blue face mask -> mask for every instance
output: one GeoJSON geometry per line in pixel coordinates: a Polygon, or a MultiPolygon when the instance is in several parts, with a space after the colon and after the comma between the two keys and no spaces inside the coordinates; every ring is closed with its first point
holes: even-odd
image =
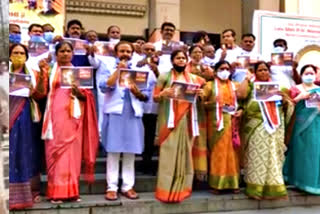
{"type": "Polygon", "coordinates": [[[21,34],[9,34],[9,41],[12,43],[20,43],[21,41],[21,34]]]}
{"type": "Polygon", "coordinates": [[[52,43],[52,42],[54,38],[54,33],[52,32],[45,32],[43,37],[45,37],[43,38],[47,41],[45,42],[51,43],[52,43]]]}
{"type": "Polygon", "coordinates": [[[303,83],[305,83],[309,84],[314,82],[316,78],[315,75],[303,75],[302,78],[303,83]]]}
{"type": "Polygon", "coordinates": [[[47,41],[41,36],[31,36],[30,41],[32,42],[36,42],[41,43],[42,42],[43,43],[47,41]]]}

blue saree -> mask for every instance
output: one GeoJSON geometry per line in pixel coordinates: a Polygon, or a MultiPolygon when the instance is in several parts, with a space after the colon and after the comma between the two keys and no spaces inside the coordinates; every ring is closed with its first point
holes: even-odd
{"type": "MultiPolygon", "coordinates": [[[[24,103],[16,118],[10,130],[9,141],[9,181],[9,206],[10,210],[15,209],[24,209],[33,205],[33,198],[37,193],[34,187],[38,185],[34,182],[39,178],[41,162],[40,152],[42,147],[40,139],[41,128],[39,123],[32,123],[30,102],[28,98],[10,96],[10,110],[14,109],[17,103],[24,103]]],[[[11,111],[10,118],[15,114],[11,111]]]]}
{"type": "MultiPolygon", "coordinates": [[[[288,184],[293,185],[300,189],[312,194],[316,194],[320,195],[320,111],[316,108],[306,108],[305,101],[303,100],[298,102],[296,106],[296,118],[289,146],[284,168],[284,177],[288,184]]],[[[320,88],[315,90],[318,90],[316,91],[320,92],[320,88]]]]}

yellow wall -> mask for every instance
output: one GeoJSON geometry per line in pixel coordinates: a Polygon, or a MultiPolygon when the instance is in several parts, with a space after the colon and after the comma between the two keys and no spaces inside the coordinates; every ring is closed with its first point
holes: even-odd
{"type": "Polygon", "coordinates": [[[278,12],[280,7],[280,0],[259,0],[259,9],[261,10],[276,11],[278,12]]]}
{"type": "MultiPolygon", "coordinates": [[[[66,23],[72,19],[79,19],[84,26],[85,30],[95,30],[99,33],[106,33],[108,26],[113,25],[118,25],[121,29],[121,33],[127,35],[144,35],[144,31],[148,26],[148,9],[143,17],[122,16],[108,15],[89,14],[73,13],[67,12],[66,17],[66,23]]],[[[98,0],[101,1],[118,3],[135,4],[148,5],[148,0],[98,0]]],[[[96,0],[82,0],[85,1],[98,1],[96,0]]]]}
{"type": "Polygon", "coordinates": [[[180,30],[185,31],[193,31],[204,30],[210,33],[221,33],[224,29],[228,28],[232,28],[236,31],[237,35],[237,41],[241,36],[241,28],[242,23],[241,18],[241,1],[239,0],[188,0],[181,0],[180,11],[180,30]]]}

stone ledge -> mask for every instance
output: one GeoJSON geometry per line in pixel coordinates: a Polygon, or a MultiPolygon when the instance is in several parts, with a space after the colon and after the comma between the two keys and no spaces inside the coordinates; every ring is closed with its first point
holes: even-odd
{"type": "Polygon", "coordinates": [[[237,194],[214,195],[206,191],[195,191],[190,198],[179,204],[167,204],[157,201],[154,197],[154,193],[150,192],[146,193],[140,193],[140,199],[136,200],[130,200],[122,196],[116,201],[107,201],[104,199],[104,195],[82,195],[82,201],[80,202],[65,203],[60,205],[54,205],[46,201],[36,204],[32,209],[10,212],[13,214],[60,214],[62,213],[71,214],[75,213],[80,214],[88,214],[117,213],[144,214],[177,213],[199,213],[224,211],[247,210],[269,209],[282,207],[307,206],[320,205],[320,196],[309,195],[289,188],[289,200],[273,201],[258,201],[249,199],[243,193],[237,194]]]}

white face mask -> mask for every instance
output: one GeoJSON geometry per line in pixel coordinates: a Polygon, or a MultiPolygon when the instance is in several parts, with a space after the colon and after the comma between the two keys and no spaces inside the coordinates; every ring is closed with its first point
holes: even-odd
{"type": "Polygon", "coordinates": [[[305,83],[309,84],[314,82],[316,78],[315,75],[311,74],[306,74],[308,75],[303,75],[302,78],[303,83],[305,83]]]}
{"type": "Polygon", "coordinates": [[[280,46],[276,46],[278,47],[274,47],[272,51],[272,53],[280,53],[284,52],[284,48],[280,46]]]}
{"type": "Polygon", "coordinates": [[[116,39],[110,38],[109,41],[110,42],[114,44],[117,44],[120,40],[121,39],[116,39]]]}
{"type": "Polygon", "coordinates": [[[227,80],[228,79],[230,75],[230,71],[226,70],[219,70],[217,73],[217,77],[218,75],[219,79],[223,80],[227,80]]]}

